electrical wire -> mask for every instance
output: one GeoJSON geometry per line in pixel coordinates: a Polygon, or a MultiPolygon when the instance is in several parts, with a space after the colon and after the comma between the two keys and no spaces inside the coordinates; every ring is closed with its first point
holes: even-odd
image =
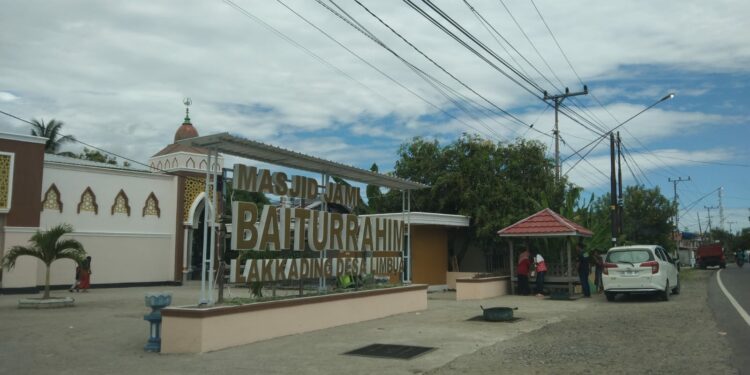
{"type": "MultiPolygon", "coordinates": [[[[331,35],[313,23],[280,0],[276,0],[279,3],[312,27],[317,30],[351,54],[370,67],[400,87],[404,89],[424,102],[446,115],[462,123],[473,130],[483,133],[463,120],[457,117],[433,103],[406,86],[359,55],[344,45],[331,35]]],[[[412,66],[413,70],[418,68],[412,66]]],[[[225,2],[231,0],[224,0],[225,2]]],[[[355,28],[359,30],[356,26],[355,28]]]]}
{"type": "MultiPolygon", "coordinates": [[[[519,124],[533,130],[533,126],[527,124],[509,112],[498,106],[451,73],[439,64],[393,28],[358,0],[355,0],[356,3],[385,27],[420,54],[426,59],[460,84],[482,99],[490,105],[505,115],[516,121],[519,124]]],[[[549,136],[548,134],[536,130],[541,134],[549,136]]],[[[336,2],[330,1],[335,5],[336,2]]]]}

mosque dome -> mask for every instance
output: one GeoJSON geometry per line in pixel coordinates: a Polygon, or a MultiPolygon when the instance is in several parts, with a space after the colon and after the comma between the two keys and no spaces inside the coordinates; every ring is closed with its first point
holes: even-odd
{"type": "Polygon", "coordinates": [[[199,135],[195,127],[191,124],[189,116],[186,116],[183,123],[177,130],[174,137],[174,141],[175,143],[181,140],[187,139],[189,138],[198,137],[199,135]]]}

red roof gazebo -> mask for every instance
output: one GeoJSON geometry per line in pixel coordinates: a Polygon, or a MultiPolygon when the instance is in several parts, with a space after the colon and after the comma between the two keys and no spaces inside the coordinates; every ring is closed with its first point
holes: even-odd
{"type": "MultiPolygon", "coordinates": [[[[546,208],[507,227],[502,229],[497,232],[498,236],[508,238],[510,253],[510,261],[511,279],[513,279],[514,269],[515,264],[512,237],[538,237],[542,238],[547,237],[590,237],[594,234],[588,229],[556,213],[548,208],[546,208]]],[[[570,242],[566,242],[567,254],[567,273],[566,278],[569,294],[572,294],[572,284],[575,279],[572,275],[570,242]]],[[[511,292],[514,293],[515,289],[511,281],[511,292]]]]}

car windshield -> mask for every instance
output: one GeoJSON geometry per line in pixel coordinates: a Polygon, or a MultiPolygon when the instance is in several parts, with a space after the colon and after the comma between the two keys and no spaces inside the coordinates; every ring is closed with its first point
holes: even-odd
{"type": "Polygon", "coordinates": [[[652,253],[646,249],[629,249],[625,250],[620,250],[610,251],[607,255],[606,261],[612,263],[639,263],[654,260],[652,253]]]}

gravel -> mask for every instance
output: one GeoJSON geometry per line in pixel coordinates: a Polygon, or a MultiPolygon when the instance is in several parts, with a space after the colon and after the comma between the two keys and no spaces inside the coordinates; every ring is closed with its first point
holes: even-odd
{"type": "Polygon", "coordinates": [[[681,295],[673,295],[667,303],[650,296],[619,296],[615,302],[607,302],[603,295],[594,295],[591,306],[562,321],[459,357],[442,367],[427,373],[431,374],[452,374],[456,373],[489,374],[589,374],[606,372],[610,374],[739,374],[729,363],[731,352],[723,333],[718,329],[707,301],[707,280],[710,273],[684,270],[681,295]]]}

